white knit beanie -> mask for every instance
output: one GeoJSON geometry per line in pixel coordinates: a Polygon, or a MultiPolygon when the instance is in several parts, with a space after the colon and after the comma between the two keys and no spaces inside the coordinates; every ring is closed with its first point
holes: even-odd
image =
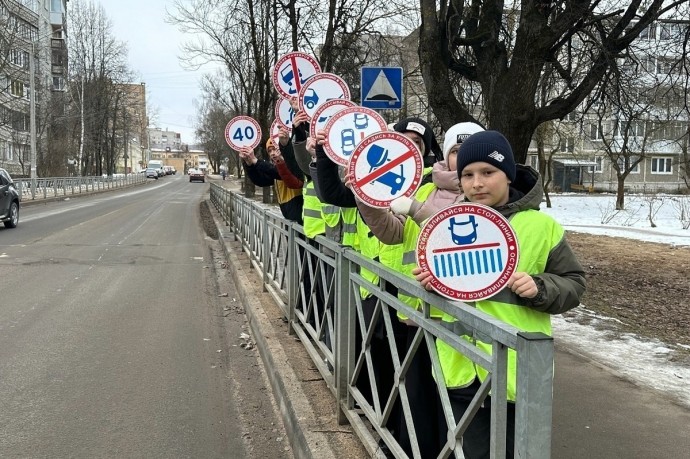
{"type": "Polygon", "coordinates": [[[450,150],[456,145],[461,143],[471,135],[485,130],[478,124],[470,122],[464,122],[453,125],[445,134],[443,148],[443,156],[444,160],[447,163],[450,150]]]}

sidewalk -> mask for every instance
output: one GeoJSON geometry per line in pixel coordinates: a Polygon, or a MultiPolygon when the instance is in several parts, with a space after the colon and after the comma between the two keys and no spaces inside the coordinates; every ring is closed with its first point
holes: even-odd
{"type": "MultiPolygon", "coordinates": [[[[635,385],[600,363],[576,354],[556,343],[552,455],[556,459],[607,459],[620,458],[661,459],[690,458],[690,409],[678,405],[661,394],[635,385]]],[[[323,382],[298,341],[290,335],[272,298],[261,290],[261,278],[249,266],[247,259],[230,236],[227,227],[216,220],[237,288],[244,304],[254,339],[270,376],[275,398],[281,412],[296,457],[333,458],[357,458],[370,456],[374,445],[362,445],[349,427],[337,425],[334,398],[323,382]]],[[[219,175],[208,178],[230,189],[239,190],[240,182],[236,179],[222,182],[219,175]]],[[[210,206],[216,219],[216,210],[210,206]]]]}

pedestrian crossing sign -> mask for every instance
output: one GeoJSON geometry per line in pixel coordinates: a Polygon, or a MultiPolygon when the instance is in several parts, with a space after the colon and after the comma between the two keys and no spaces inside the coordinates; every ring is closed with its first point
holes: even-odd
{"type": "Polygon", "coordinates": [[[403,72],[401,67],[361,67],[361,106],[373,109],[400,109],[402,106],[402,82],[403,72]]]}

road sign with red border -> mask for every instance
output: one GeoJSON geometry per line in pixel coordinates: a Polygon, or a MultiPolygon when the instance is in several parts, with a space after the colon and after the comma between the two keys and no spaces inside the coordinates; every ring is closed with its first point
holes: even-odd
{"type": "Polygon", "coordinates": [[[389,208],[391,201],[402,196],[411,196],[416,192],[421,182],[423,171],[423,161],[422,154],[412,140],[399,132],[387,131],[371,135],[363,139],[357,146],[349,162],[348,169],[348,174],[351,178],[351,185],[353,193],[361,200],[370,206],[380,208],[389,208]]]}
{"type": "Polygon", "coordinates": [[[226,141],[231,148],[238,150],[245,147],[255,148],[260,144],[262,133],[259,123],[251,117],[245,116],[236,116],[227,123],[225,130],[225,137],[226,141]]]}
{"type": "Polygon", "coordinates": [[[370,135],[387,130],[387,124],[383,118],[375,111],[364,107],[357,106],[341,110],[330,117],[325,126],[326,136],[325,142],[323,146],[326,153],[332,160],[338,164],[346,166],[357,145],[361,140],[370,135]]]}
{"type": "Polygon", "coordinates": [[[306,112],[310,120],[318,107],[327,101],[335,99],[350,99],[350,93],[349,88],[344,80],[335,74],[329,73],[320,73],[310,78],[302,86],[300,90],[298,99],[300,111],[306,112]]]}
{"type": "Polygon", "coordinates": [[[283,126],[287,128],[292,128],[292,121],[296,113],[292,108],[288,99],[283,98],[279,98],[275,106],[275,119],[283,126]]]}
{"type": "Polygon", "coordinates": [[[273,85],[279,94],[284,98],[297,97],[302,86],[309,78],[321,72],[318,62],[310,55],[300,52],[291,52],[279,58],[273,69],[272,76],[273,85]]]}
{"type": "Polygon", "coordinates": [[[489,298],[495,295],[504,288],[517,267],[519,259],[519,248],[516,236],[507,219],[492,208],[480,204],[469,203],[454,205],[440,211],[429,218],[422,228],[417,246],[417,261],[420,268],[431,273],[430,285],[440,294],[450,299],[471,302],[489,298]]]}
{"type": "Polygon", "coordinates": [[[313,114],[311,121],[309,125],[310,129],[309,136],[314,137],[319,130],[324,130],[330,117],[339,111],[346,108],[356,107],[355,103],[349,100],[343,99],[334,99],[326,102],[318,107],[313,114]]]}
{"type": "MultiPolygon", "coordinates": [[[[270,131],[270,137],[273,141],[276,146],[278,146],[280,131],[280,129],[286,129],[284,125],[276,118],[272,123],[270,131]]],[[[291,129],[288,129],[288,136],[291,132],[291,129]]]]}

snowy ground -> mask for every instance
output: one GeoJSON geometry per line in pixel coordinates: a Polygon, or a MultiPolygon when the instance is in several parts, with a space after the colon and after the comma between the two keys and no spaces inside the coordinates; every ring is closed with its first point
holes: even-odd
{"type": "MultiPolygon", "coordinates": [[[[679,246],[690,246],[690,229],[684,229],[680,216],[681,208],[685,208],[685,219],[690,218],[690,196],[660,196],[654,201],[641,196],[626,196],[626,211],[614,212],[615,195],[593,195],[559,194],[551,196],[552,208],[542,207],[542,211],[551,215],[568,230],[580,232],[628,238],[679,246]],[[652,229],[649,220],[650,207],[655,213],[653,220],[658,227],[652,229]]],[[[669,357],[672,351],[667,344],[659,341],[645,341],[634,335],[624,334],[613,336],[611,332],[599,331],[590,325],[585,326],[577,323],[577,318],[566,318],[556,315],[553,319],[554,335],[558,342],[612,368],[618,373],[635,382],[662,391],[690,408],[690,367],[669,361],[669,357]]],[[[589,319],[607,323],[607,328],[615,327],[615,320],[607,317],[597,316],[591,311],[584,308],[577,308],[576,315],[587,315],[589,319]]]]}

